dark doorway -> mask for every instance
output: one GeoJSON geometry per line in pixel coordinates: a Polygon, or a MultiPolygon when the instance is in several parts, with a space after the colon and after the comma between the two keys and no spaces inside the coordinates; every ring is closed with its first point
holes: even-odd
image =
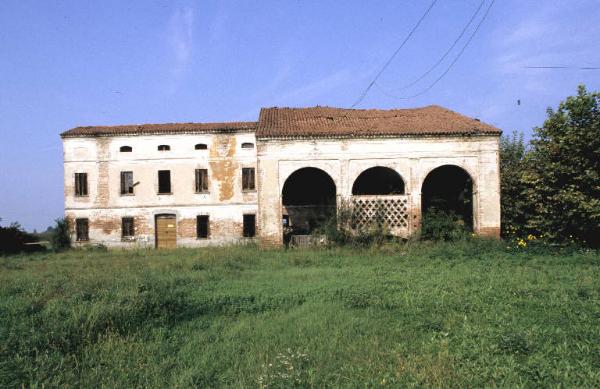
{"type": "Polygon", "coordinates": [[[392,169],[386,167],[377,166],[368,169],[362,172],[356,179],[351,190],[353,195],[396,195],[405,194],[404,181],[398,173],[392,169]]]}
{"type": "Polygon", "coordinates": [[[464,225],[469,230],[473,230],[473,184],[470,175],[463,169],[457,166],[449,165],[445,165],[432,170],[427,176],[422,187],[422,213],[424,221],[429,212],[433,210],[456,216],[464,225]]]}
{"type": "Polygon", "coordinates": [[[336,187],[332,178],[325,171],[315,168],[308,167],[300,169],[291,174],[285,182],[282,190],[283,218],[289,223],[288,230],[295,234],[307,234],[322,226],[327,220],[335,215],[336,205],[336,187]]]}

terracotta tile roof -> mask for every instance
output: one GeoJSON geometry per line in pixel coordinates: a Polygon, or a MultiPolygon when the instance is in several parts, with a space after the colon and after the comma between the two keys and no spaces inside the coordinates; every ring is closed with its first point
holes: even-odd
{"type": "Polygon", "coordinates": [[[501,131],[497,128],[439,106],[432,105],[423,108],[409,109],[380,110],[372,109],[365,110],[324,107],[300,108],[265,108],[261,110],[256,134],[258,138],[302,138],[306,137],[391,136],[414,135],[437,135],[486,134],[500,135],[501,131]]]}
{"type": "Polygon", "coordinates": [[[186,133],[234,132],[242,130],[253,131],[257,128],[257,122],[228,122],[224,123],[178,123],[156,124],[123,125],[113,126],[97,126],[77,127],[61,133],[61,137],[90,137],[101,136],[124,135],[171,134],[186,133]]]}
{"type": "Polygon", "coordinates": [[[92,137],[101,136],[167,134],[255,131],[258,138],[283,138],[362,137],[385,136],[489,134],[500,135],[501,131],[497,128],[438,106],[429,106],[421,108],[409,109],[380,110],[374,109],[364,110],[323,107],[318,106],[309,108],[262,108],[258,122],[190,123],[151,124],[77,127],[62,133],[61,137],[92,137]]]}

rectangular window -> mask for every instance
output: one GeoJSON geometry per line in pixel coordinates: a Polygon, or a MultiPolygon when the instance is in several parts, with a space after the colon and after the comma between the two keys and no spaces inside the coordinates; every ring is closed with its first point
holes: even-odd
{"type": "Polygon", "coordinates": [[[86,196],[88,195],[87,174],[88,173],[75,173],[75,196],[86,196]]]}
{"type": "Polygon", "coordinates": [[[242,168],[242,189],[246,191],[253,190],[255,190],[255,169],[253,168],[242,168]]]}
{"type": "Polygon", "coordinates": [[[161,194],[171,194],[171,174],[170,170],[159,170],[158,173],[158,179],[159,183],[158,193],[161,194]]]}
{"type": "Polygon", "coordinates": [[[77,218],[76,221],[76,240],[79,241],[88,241],[89,239],[88,224],[88,219],[86,218],[77,218]]]}
{"type": "Polygon", "coordinates": [[[256,218],[254,214],[244,214],[243,217],[243,236],[246,237],[254,237],[256,232],[256,218]]]}
{"type": "Polygon", "coordinates": [[[128,171],[125,171],[121,172],[121,195],[123,195],[134,194],[133,173],[134,172],[128,171]]]}
{"type": "Polygon", "coordinates": [[[132,217],[123,217],[122,220],[122,238],[126,239],[134,237],[135,233],[134,226],[134,218],[132,217]]]}
{"type": "Polygon", "coordinates": [[[209,216],[207,215],[200,215],[198,216],[197,217],[197,238],[208,238],[209,234],[209,216]]]}
{"type": "Polygon", "coordinates": [[[208,192],[208,170],[206,169],[196,169],[195,172],[195,187],[196,193],[204,193],[208,192]]]}

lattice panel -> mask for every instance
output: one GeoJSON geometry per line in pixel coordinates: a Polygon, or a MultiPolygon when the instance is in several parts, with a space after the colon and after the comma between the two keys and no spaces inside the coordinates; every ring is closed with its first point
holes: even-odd
{"type": "Polygon", "coordinates": [[[408,200],[406,197],[371,197],[367,198],[359,197],[352,198],[353,210],[353,225],[357,227],[363,227],[375,224],[379,225],[383,225],[389,228],[408,228],[409,219],[408,200]]]}

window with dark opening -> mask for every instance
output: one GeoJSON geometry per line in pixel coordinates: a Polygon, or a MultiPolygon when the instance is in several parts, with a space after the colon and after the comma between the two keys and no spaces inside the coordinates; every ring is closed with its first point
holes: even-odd
{"type": "Polygon", "coordinates": [[[87,196],[88,194],[87,177],[87,173],[75,173],[75,196],[87,196]]]}
{"type": "Polygon", "coordinates": [[[120,152],[132,152],[132,147],[130,146],[121,146],[120,148],[120,152]]]}
{"type": "Polygon", "coordinates": [[[242,142],[241,148],[244,149],[252,149],[254,148],[254,144],[249,142],[244,142],[243,144],[242,142]]]}
{"type": "Polygon", "coordinates": [[[244,214],[243,217],[243,237],[254,237],[256,232],[256,216],[253,214],[244,214]]]}
{"type": "Polygon", "coordinates": [[[242,190],[248,191],[253,190],[255,190],[255,169],[253,168],[242,168],[242,190]]]}
{"type": "Polygon", "coordinates": [[[209,234],[209,216],[207,215],[200,215],[198,216],[197,217],[197,238],[208,238],[209,234]]]}
{"type": "Polygon", "coordinates": [[[202,143],[200,143],[195,145],[195,150],[205,150],[207,149],[207,145],[202,143]]]}
{"type": "Polygon", "coordinates": [[[121,180],[121,195],[135,194],[134,193],[133,172],[129,171],[123,171],[120,176],[121,180]]]}
{"type": "Polygon", "coordinates": [[[122,220],[122,238],[126,239],[134,237],[135,233],[134,228],[134,218],[132,217],[123,217],[122,220]]]}
{"type": "Polygon", "coordinates": [[[88,241],[89,239],[88,219],[86,218],[77,218],[76,221],[76,240],[79,241],[88,241]]]}
{"type": "Polygon", "coordinates": [[[159,170],[158,173],[158,193],[161,194],[171,194],[171,174],[170,170],[159,170]]]}
{"type": "Polygon", "coordinates": [[[195,189],[196,193],[207,193],[208,191],[208,170],[206,169],[195,169],[195,189]]]}
{"type": "Polygon", "coordinates": [[[168,145],[159,145],[158,147],[158,151],[168,151],[170,150],[170,146],[168,145]]]}

